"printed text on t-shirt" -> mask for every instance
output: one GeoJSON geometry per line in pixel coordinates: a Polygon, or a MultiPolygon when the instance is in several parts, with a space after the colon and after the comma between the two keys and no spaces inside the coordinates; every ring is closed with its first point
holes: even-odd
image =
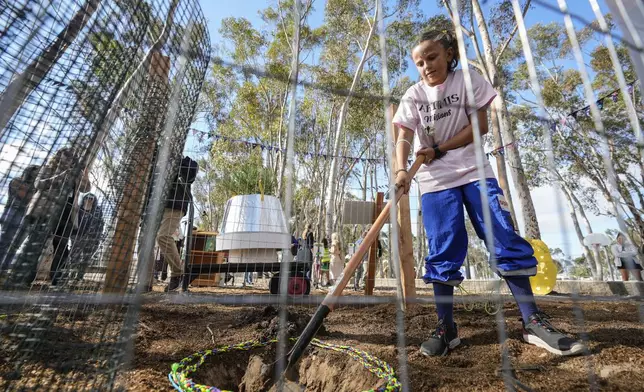
{"type": "Polygon", "coordinates": [[[418,105],[418,110],[421,114],[426,112],[426,115],[423,115],[423,119],[426,123],[434,121],[447,117],[451,115],[451,109],[446,112],[438,113],[434,113],[434,116],[429,115],[430,111],[433,110],[441,109],[455,103],[459,102],[460,98],[458,94],[453,94],[447,97],[446,97],[441,100],[432,102],[426,104],[422,104],[418,105]]]}

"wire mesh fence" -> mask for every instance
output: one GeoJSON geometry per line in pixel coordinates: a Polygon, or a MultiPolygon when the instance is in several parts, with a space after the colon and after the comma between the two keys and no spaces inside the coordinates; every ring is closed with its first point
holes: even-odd
{"type": "Polygon", "coordinates": [[[621,282],[642,277],[644,142],[641,138],[644,6],[634,0],[590,0],[577,15],[565,1],[440,1],[440,14],[423,15],[424,2],[390,1],[318,2],[298,0],[270,5],[261,12],[262,29],[244,18],[221,18],[212,54],[209,30],[201,8],[209,11],[213,4],[191,0],[21,0],[0,2],[0,198],[4,208],[0,226],[2,360],[0,379],[6,390],[93,390],[166,388],[181,390],[392,390],[467,389],[498,390],[639,388],[644,314],[641,282],[621,282]],[[587,215],[610,216],[615,241],[592,229],[587,215]],[[553,23],[534,22],[536,12],[553,23]],[[322,27],[311,24],[322,13],[322,27]],[[549,216],[537,210],[547,203],[549,216]]]}
{"type": "Polygon", "coordinates": [[[198,5],[189,1],[33,1],[3,2],[0,16],[2,56],[0,68],[2,128],[2,199],[5,205],[2,223],[2,288],[8,302],[2,312],[3,389],[111,390],[117,373],[127,361],[134,334],[131,321],[136,317],[136,303],[123,301],[122,295],[145,269],[145,257],[134,257],[135,250],[143,248],[137,238],[141,226],[152,230],[161,223],[160,214],[150,208],[157,203],[153,189],[178,188],[176,180],[186,133],[195,113],[198,97],[210,55],[210,44],[204,20],[198,5]],[[104,294],[116,294],[118,299],[106,305],[85,300],[59,304],[56,295],[79,294],[97,298],[104,294]],[[38,295],[33,303],[24,302],[23,295],[38,295]],[[160,166],[159,156],[172,164],[160,166]]]}

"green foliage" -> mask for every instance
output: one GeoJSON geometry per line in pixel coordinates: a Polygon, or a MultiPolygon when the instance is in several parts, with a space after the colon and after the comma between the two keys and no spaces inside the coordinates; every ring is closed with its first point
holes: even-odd
{"type": "MultiPolygon", "coordinates": [[[[584,207],[599,214],[595,197],[609,197],[601,146],[602,135],[597,131],[591,117],[579,111],[574,119],[568,114],[587,105],[580,74],[577,70],[570,68],[571,48],[563,25],[555,22],[546,24],[535,24],[528,31],[537,67],[537,73],[549,121],[545,123],[535,116],[540,110],[531,99],[523,99],[524,106],[517,106],[512,109],[513,120],[522,130],[520,137],[522,160],[531,186],[540,186],[555,181],[563,182],[582,200],[584,207]],[[557,173],[549,173],[544,170],[548,152],[544,136],[545,131],[551,132],[557,173]],[[550,121],[558,122],[554,133],[550,121]],[[559,119],[565,119],[565,123],[559,123],[559,119]]],[[[625,200],[636,195],[641,198],[643,185],[640,181],[635,181],[629,170],[641,171],[633,131],[630,125],[622,95],[603,99],[601,114],[606,136],[610,139],[611,158],[618,176],[620,193],[625,200]]],[[[592,82],[598,97],[618,87],[614,67],[607,48],[603,46],[601,38],[595,31],[598,26],[592,25],[578,30],[579,39],[594,75],[592,82]]],[[[512,87],[523,97],[530,94],[531,84],[525,62],[519,60],[515,65],[517,71],[513,74],[512,87]]],[[[636,76],[626,48],[618,45],[617,50],[621,68],[628,81],[636,76]]],[[[642,214],[631,206],[626,209],[633,215],[642,214]]],[[[638,222],[632,222],[634,228],[638,222]]]]}
{"type": "Polygon", "coordinates": [[[573,265],[570,271],[570,276],[579,279],[584,278],[586,279],[591,277],[591,271],[589,267],[589,261],[583,256],[573,259],[573,265]]]}
{"type": "MultiPolygon", "coordinates": [[[[201,99],[211,134],[283,148],[286,144],[289,105],[291,100],[288,82],[291,72],[293,36],[295,27],[291,0],[285,0],[259,11],[264,25],[255,27],[245,18],[225,18],[219,30],[222,36],[201,99]]],[[[293,215],[297,225],[316,223],[323,204],[319,201],[329,170],[331,160],[322,158],[318,154],[331,154],[340,106],[346,97],[338,91],[346,92],[349,88],[373,19],[375,2],[366,1],[331,0],[324,5],[324,23],[315,29],[308,25],[307,18],[313,8],[313,2],[304,1],[300,29],[300,64],[299,80],[314,84],[316,88],[303,88],[298,93],[295,139],[295,165],[297,169],[293,200],[293,215]]],[[[268,194],[279,194],[285,155],[278,149],[249,152],[248,147],[215,141],[209,148],[208,165],[212,187],[199,186],[198,202],[208,210],[208,219],[215,223],[228,195],[248,188],[234,184],[250,184],[245,180],[258,176],[255,172],[244,173],[239,181],[228,173],[240,170],[240,162],[253,161],[263,175],[272,179],[274,185],[264,191],[268,194]]],[[[378,39],[374,38],[369,48],[369,56],[349,107],[341,138],[341,155],[383,157],[384,153],[384,117],[381,98],[382,91],[378,39]]],[[[413,34],[418,25],[417,0],[392,0],[384,3],[389,51],[388,65],[395,92],[400,95],[411,83],[400,84],[399,77],[405,69],[413,34]]],[[[351,184],[349,178],[364,167],[340,160],[338,186],[344,189],[351,184]]]]}
{"type": "Polygon", "coordinates": [[[274,194],[276,187],[276,180],[273,172],[268,168],[262,166],[261,157],[254,157],[238,164],[234,169],[223,176],[217,185],[227,192],[227,199],[236,195],[259,194],[274,194]]]}
{"type": "MultiPolygon", "coordinates": [[[[157,15],[147,0],[124,0],[118,1],[107,21],[119,19],[125,28],[116,30],[93,31],[88,34],[88,40],[92,49],[89,55],[89,66],[85,74],[70,83],[79,101],[84,117],[92,123],[101,120],[104,108],[109,105],[115,94],[133,73],[146,53],[159,38],[164,26],[166,15],[157,15]]],[[[193,25],[191,31],[192,51],[187,54],[190,60],[200,59],[202,61],[207,61],[203,48],[196,44],[202,41],[207,34],[206,27],[202,25],[193,25]]],[[[183,33],[187,27],[174,22],[168,27],[172,32],[164,48],[178,54],[181,43],[185,38],[183,33]]],[[[132,110],[139,106],[126,101],[125,107],[132,110]]],[[[190,61],[188,67],[194,67],[194,61],[190,61]]],[[[136,113],[130,113],[130,117],[135,117],[136,113]]],[[[132,100],[141,99],[133,96],[132,100]]]]}
{"type": "Polygon", "coordinates": [[[503,38],[509,36],[514,27],[514,23],[515,17],[511,0],[503,0],[494,3],[490,12],[489,22],[495,37],[499,37],[503,38]]]}
{"type": "Polygon", "coordinates": [[[570,270],[570,268],[574,266],[574,261],[559,248],[550,248],[549,250],[553,261],[556,265],[558,274],[562,274],[570,270]]]}
{"type": "Polygon", "coordinates": [[[246,18],[238,18],[230,17],[222,19],[220,31],[222,38],[232,41],[234,49],[231,54],[233,60],[237,63],[243,64],[261,54],[266,42],[262,34],[253,28],[252,24],[246,18]]]}
{"type": "Polygon", "coordinates": [[[427,21],[426,27],[416,34],[415,41],[414,39],[414,44],[418,43],[420,37],[424,31],[429,29],[438,30],[449,30],[454,31],[454,26],[451,20],[448,16],[441,14],[430,17],[427,21]]]}
{"type": "MultiPolygon", "coordinates": [[[[596,72],[596,76],[593,82],[593,86],[601,92],[609,91],[618,88],[618,85],[613,66],[608,49],[604,46],[597,46],[591,54],[591,59],[590,64],[594,72],[596,72]]],[[[632,81],[637,79],[637,77],[627,49],[624,45],[619,45],[616,49],[621,69],[627,81],[632,81]]]]}

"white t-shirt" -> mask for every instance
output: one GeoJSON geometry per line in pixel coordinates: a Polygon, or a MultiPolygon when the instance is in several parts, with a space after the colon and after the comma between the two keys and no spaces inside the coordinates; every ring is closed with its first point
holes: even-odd
{"type": "MultiPolygon", "coordinates": [[[[402,126],[415,132],[414,145],[414,153],[423,148],[443,143],[454,136],[470,123],[468,118],[469,112],[464,76],[461,69],[449,73],[445,83],[432,87],[427,85],[422,81],[410,87],[404,95],[393,119],[395,125],[402,126]]],[[[423,164],[417,173],[421,194],[454,188],[480,179],[477,172],[474,143],[449,151],[440,159],[432,161],[429,165],[423,164]]],[[[477,110],[486,106],[496,97],[496,93],[489,83],[475,71],[470,71],[477,110]]],[[[494,174],[487,160],[484,160],[486,178],[494,178],[494,174]]]]}

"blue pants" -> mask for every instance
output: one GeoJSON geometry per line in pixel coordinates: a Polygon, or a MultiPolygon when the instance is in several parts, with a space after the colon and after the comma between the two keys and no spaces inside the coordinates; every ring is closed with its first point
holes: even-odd
{"type": "MultiPolygon", "coordinates": [[[[430,193],[422,194],[422,216],[428,240],[429,255],[425,259],[426,274],[422,277],[426,283],[434,282],[458,286],[463,279],[460,269],[467,254],[468,240],[464,217],[464,205],[479,238],[485,239],[485,228],[479,181],[458,187],[430,193]]],[[[488,178],[486,182],[494,239],[494,249],[497,265],[497,273],[503,276],[535,276],[537,262],[533,255],[533,250],[529,243],[519,236],[514,230],[511,217],[505,199],[496,179],[488,178]]]]}

